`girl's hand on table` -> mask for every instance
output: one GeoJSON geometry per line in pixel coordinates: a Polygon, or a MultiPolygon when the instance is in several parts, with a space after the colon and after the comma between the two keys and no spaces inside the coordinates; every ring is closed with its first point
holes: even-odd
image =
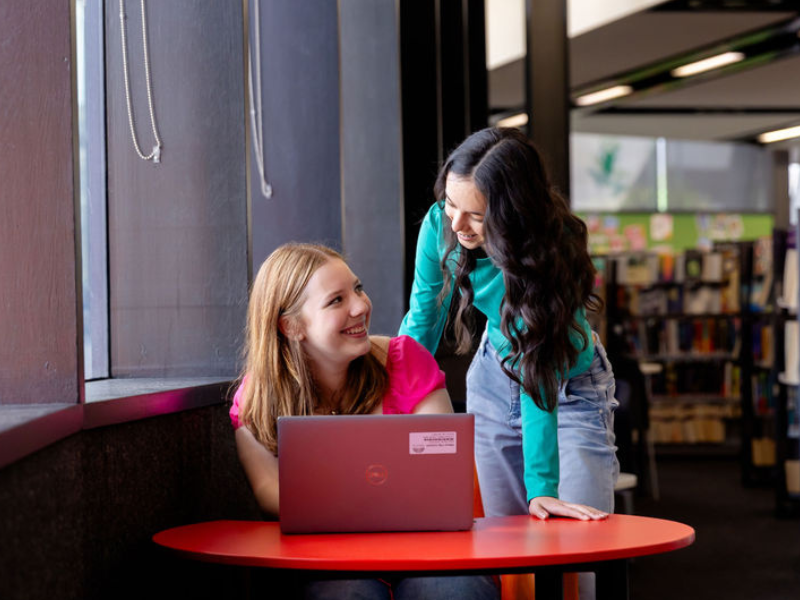
{"type": "Polygon", "coordinates": [[[529,512],[531,516],[544,520],[548,519],[551,516],[567,517],[585,521],[590,520],[600,520],[608,518],[608,514],[604,512],[589,506],[567,502],[551,497],[544,496],[533,498],[529,503],[529,512]]]}

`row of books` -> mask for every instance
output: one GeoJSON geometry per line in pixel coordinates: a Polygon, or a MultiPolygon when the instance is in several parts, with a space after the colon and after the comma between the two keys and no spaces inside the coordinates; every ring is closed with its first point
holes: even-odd
{"type": "MultiPolygon", "coordinates": [[[[716,287],[717,291],[702,291],[686,298],[670,297],[670,291],[664,292],[667,297],[636,298],[633,294],[630,298],[624,298],[625,303],[617,302],[617,306],[631,305],[631,314],[661,314],[677,312],[702,313],[728,313],[741,311],[743,301],[752,312],[764,312],[773,301],[773,241],[771,237],[764,237],[753,241],[753,255],[752,272],[748,280],[742,278],[739,248],[735,245],[721,245],[713,251],[688,250],[678,254],[659,254],[643,252],[622,254],[608,259],[616,262],[616,284],[637,288],[649,288],[668,285],[692,289],[706,285],[716,287]],[[641,300],[641,308],[636,304],[641,300]]],[[[783,277],[778,279],[778,303],[792,310],[798,310],[798,257],[793,240],[789,240],[789,246],[786,250],[783,277]]]]}
{"type": "Polygon", "coordinates": [[[679,254],[638,252],[634,253],[625,253],[615,257],[617,266],[617,283],[623,285],[635,285],[644,286],[665,283],[697,284],[702,283],[722,283],[739,276],[740,266],[738,249],[733,245],[716,251],[687,250],[679,254]]]}
{"type": "Polygon", "coordinates": [[[701,400],[705,398],[728,399],[738,401],[741,397],[741,368],[738,364],[728,361],[722,364],[715,362],[687,363],[678,364],[667,361],[660,373],[653,375],[651,379],[651,390],[654,397],[664,397],[673,399],[692,398],[701,400]]]}
{"type": "Polygon", "coordinates": [[[655,443],[664,444],[721,443],[726,440],[726,420],[738,418],[740,413],[736,404],[698,404],[692,405],[676,404],[652,406],[650,411],[651,425],[650,433],[655,443]]]}
{"type": "Polygon", "coordinates": [[[713,287],[703,286],[691,288],[678,286],[642,288],[627,286],[617,288],[617,306],[627,306],[629,314],[633,316],[661,316],[681,314],[697,315],[702,314],[736,314],[741,311],[738,282],[724,287],[713,287]]]}
{"type": "Polygon", "coordinates": [[[623,329],[629,351],[636,356],[645,357],[655,355],[670,357],[685,355],[724,354],[738,356],[739,351],[741,319],[737,317],[725,318],[706,317],[698,318],[664,319],[642,318],[624,322],[623,329]]]}

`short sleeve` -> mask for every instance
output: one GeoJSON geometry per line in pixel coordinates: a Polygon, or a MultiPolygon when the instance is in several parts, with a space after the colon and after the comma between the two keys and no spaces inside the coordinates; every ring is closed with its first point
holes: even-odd
{"type": "Polygon", "coordinates": [[[232,425],[234,429],[239,429],[242,425],[239,419],[240,404],[243,393],[244,385],[247,378],[246,376],[240,384],[234,395],[232,404],[229,413],[232,425]]]}
{"type": "Polygon", "coordinates": [[[436,390],[445,388],[445,375],[440,369],[434,357],[418,342],[409,336],[401,335],[390,340],[386,367],[389,377],[389,388],[383,399],[383,414],[410,414],[420,401],[436,390]]]}

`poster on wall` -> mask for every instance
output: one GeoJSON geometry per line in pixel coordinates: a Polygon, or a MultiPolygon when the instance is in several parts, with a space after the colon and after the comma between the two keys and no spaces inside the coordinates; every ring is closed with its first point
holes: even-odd
{"type": "Polygon", "coordinates": [[[576,210],[599,211],[654,211],[657,203],[656,159],[656,139],[652,138],[574,133],[571,137],[571,171],[572,207],[576,210]]]}
{"type": "Polygon", "coordinates": [[[655,242],[667,242],[673,240],[674,222],[672,215],[666,214],[653,214],[650,218],[650,238],[655,242]]]}

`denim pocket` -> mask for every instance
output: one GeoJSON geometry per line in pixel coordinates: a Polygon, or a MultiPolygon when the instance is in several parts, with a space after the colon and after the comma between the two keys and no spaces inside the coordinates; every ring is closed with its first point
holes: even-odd
{"type": "Polygon", "coordinates": [[[610,364],[601,346],[596,344],[593,360],[588,370],[572,378],[567,382],[563,404],[572,405],[582,402],[589,404],[593,410],[608,414],[618,405],[615,396],[615,383],[610,364]]]}

